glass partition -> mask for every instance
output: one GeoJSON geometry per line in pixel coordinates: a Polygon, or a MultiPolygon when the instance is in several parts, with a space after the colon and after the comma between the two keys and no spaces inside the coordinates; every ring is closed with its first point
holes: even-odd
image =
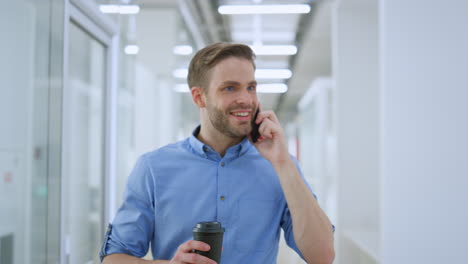
{"type": "Polygon", "coordinates": [[[50,164],[60,164],[60,153],[51,151],[60,149],[60,143],[57,137],[61,128],[51,125],[60,123],[60,115],[51,115],[57,105],[61,105],[61,98],[50,95],[61,93],[61,73],[50,67],[52,57],[61,60],[63,52],[60,48],[63,41],[63,32],[52,37],[52,33],[56,26],[51,22],[59,17],[63,21],[63,1],[40,1],[18,0],[14,1],[0,0],[0,30],[1,34],[0,49],[2,53],[0,63],[0,216],[0,264],[49,263],[58,258],[58,250],[49,239],[56,239],[58,244],[59,226],[51,226],[50,223],[56,221],[54,211],[59,212],[59,201],[51,195],[59,192],[58,186],[51,184],[58,178],[50,164]],[[53,86],[57,88],[52,94],[51,90],[53,86]]]}
{"type": "Polygon", "coordinates": [[[64,119],[64,132],[66,136],[67,149],[64,155],[65,203],[66,251],[70,263],[99,263],[97,252],[102,241],[104,221],[104,160],[105,138],[105,107],[106,75],[106,47],[85,30],[74,22],[70,22],[69,31],[69,42],[67,100],[64,119]]]}

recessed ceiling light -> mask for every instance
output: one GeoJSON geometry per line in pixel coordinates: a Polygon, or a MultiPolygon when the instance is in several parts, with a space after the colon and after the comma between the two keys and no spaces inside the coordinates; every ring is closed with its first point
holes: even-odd
{"type": "Polygon", "coordinates": [[[137,5],[100,5],[99,7],[101,12],[105,13],[109,13],[129,14],[138,14],[140,10],[140,7],[137,5]]]}
{"type": "Polygon", "coordinates": [[[297,52],[297,47],[294,45],[265,45],[261,46],[249,46],[252,48],[256,55],[295,55],[297,52]]]}
{"type": "Polygon", "coordinates": [[[139,47],[136,45],[127,45],[124,50],[125,53],[129,55],[133,55],[138,54],[139,50],[139,47]]]}
{"type": "Polygon", "coordinates": [[[178,45],[173,48],[173,53],[177,55],[188,55],[192,54],[193,50],[193,48],[191,46],[187,45],[178,45]]]}
{"type": "Polygon", "coordinates": [[[218,8],[218,12],[224,15],[247,14],[298,14],[309,13],[311,9],[310,5],[304,4],[286,4],[284,5],[223,5],[218,8]]]}
{"type": "Polygon", "coordinates": [[[257,87],[257,92],[260,93],[283,93],[287,92],[288,88],[289,87],[285,84],[281,83],[271,83],[269,84],[259,84],[257,87]]]}
{"type": "Polygon", "coordinates": [[[287,69],[257,69],[255,72],[255,78],[258,79],[287,79],[291,78],[292,74],[291,70],[287,69]]]}
{"type": "Polygon", "coordinates": [[[175,69],[173,72],[173,77],[183,79],[187,78],[188,74],[188,69],[182,68],[180,69],[175,69]]]}

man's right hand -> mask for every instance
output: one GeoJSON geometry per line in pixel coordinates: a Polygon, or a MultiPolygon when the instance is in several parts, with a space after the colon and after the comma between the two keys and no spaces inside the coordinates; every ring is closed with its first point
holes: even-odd
{"type": "Polygon", "coordinates": [[[180,245],[170,263],[171,264],[217,264],[216,262],[204,256],[194,253],[193,254],[193,250],[208,251],[210,250],[210,246],[204,242],[192,240],[190,240],[180,245]]]}

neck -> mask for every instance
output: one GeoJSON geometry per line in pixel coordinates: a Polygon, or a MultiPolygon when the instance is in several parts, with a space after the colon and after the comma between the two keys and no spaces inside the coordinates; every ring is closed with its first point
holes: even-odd
{"type": "Polygon", "coordinates": [[[209,146],[223,157],[228,149],[229,148],[240,143],[244,138],[235,138],[229,137],[221,133],[209,124],[205,124],[208,122],[202,122],[200,131],[197,137],[199,140],[209,146]]]}

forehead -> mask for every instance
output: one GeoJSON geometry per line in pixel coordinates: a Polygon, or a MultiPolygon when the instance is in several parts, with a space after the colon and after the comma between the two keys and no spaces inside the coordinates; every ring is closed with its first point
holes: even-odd
{"type": "Polygon", "coordinates": [[[225,81],[236,81],[242,83],[247,83],[251,82],[255,80],[254,73],[255,71],[252,62],[243,58],[229,57],[217,63],[210,71],[209,74],[210,82],[210,86],[219,84],[225,81]]]}

